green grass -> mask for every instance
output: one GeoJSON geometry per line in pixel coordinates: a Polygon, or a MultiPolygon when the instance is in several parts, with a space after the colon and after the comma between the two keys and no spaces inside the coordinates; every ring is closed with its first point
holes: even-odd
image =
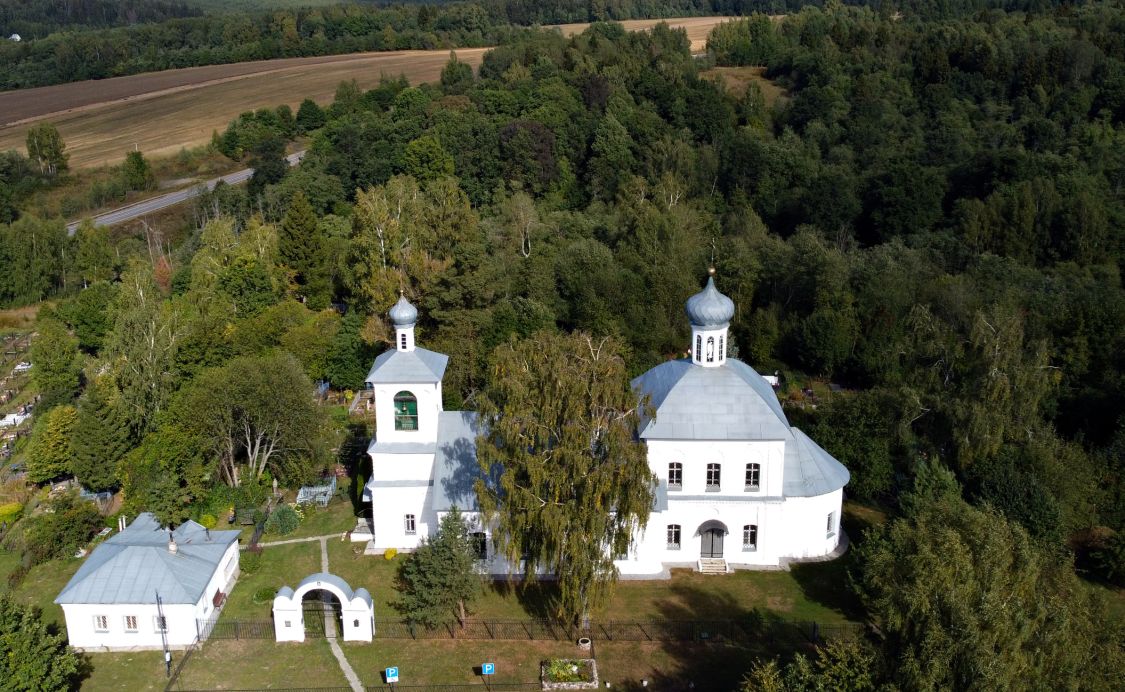
{"type": "Polygon", "coordinates": [[[319,542],[306,542],[263,548],[261,567],[253,574],[242,574],[229,596],[222,615],[223,620],[262,620],[271,618],[272,603],[256,604],[252,600],[257,591],[264,588],[278,589],[284,585],[295,589],[299,582],[307,576],[320,571],[319,542]]]}
{"type": "Polygon", "coordinates": [[[0,549],[0,593],[5,593],[8,589],[8,576],[20,566],[20,555],[0,549]]]}
{"type": "MultiPolygon", "coordinates": [[[[69,580],[80,567],[84,560],[72,558],[63,560],[55,560],[32,568],[20,585],[11,593],[18,602],[36,606],[42,611],[44,622],[57,624],[60,629],[65,629],[65,621],[61,607],[52,603],[69,580]]],[[[8,588],[6,581],[0,586],[0,590],[8,588]]]]}
{"type": "Polygon", "coordinates": [[[262,542],[327,535],[339,535],[354,528],[356,524],[356,516],[350,502],[342,499],[336,499],[324,508],[317,507],[313,510],[303,509],[306,513],[306,517],[293,533],[282,536],[266,534],[262,537],[262,542]]]}
{"type": "Polygon", "coordinates": [[[274,688],[300,688],[341,687],[348,685],[325,639],[317,639],[299,643],[280,644],[270,640],[216,640],[208,642],[191,656],[177,681],[177,688],[193,690],[250,690],[274,688]]]}
{"type": "Polygon", "coordinates": [[[356,643],[343,644],[344,651],[351,665],[364,684],[370,686],[382,684],[382,671],[388,666],[397,666],[400,671],[400,685],[480,683],[481,679],[476,670],[483,662],[496,662],[496,672],[490,681],[497,683],[529,682],[539,680],[539,662],[547,658],[578,657],[579,651],[575,644],[565,641],[527,641],[427,640],[423,641],[403,640],[378,640],[372,645],[356,643]]]}
{"type": "MultiPolygon", "coordinates": [[[[90,675],[82,681],[81,688],[85,690],[97,691],[110,690],[136,691],[147,690],[163,690],[167,682],[162,651],[144,651],[142,652],[110,653],[96,653],[88,654],[88,660],[93,668],[90,675]]],[[[179,654],[174,653],[174,664],[178,659],[179,654]]]]}

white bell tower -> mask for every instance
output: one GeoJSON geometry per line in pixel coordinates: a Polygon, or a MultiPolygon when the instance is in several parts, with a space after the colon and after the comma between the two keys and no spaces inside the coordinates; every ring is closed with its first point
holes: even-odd
{"type": "Polygon", "coordinates": [[[715,268],[709,270],[708,282],[703,290],[689,298],[686,305],[686,311],[692,326],[692,340],[691,351],[693,364],[705,367],[718,367],[725,364],[729,324],[734,314],[734,304],[732,300],[718,291],[714,282],[715,268]]]}

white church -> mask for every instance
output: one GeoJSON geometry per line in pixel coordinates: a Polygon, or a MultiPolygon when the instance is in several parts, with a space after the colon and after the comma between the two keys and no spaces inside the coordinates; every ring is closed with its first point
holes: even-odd
{"type": "MultiPolygon", "coordinates": [[[[843,490],[850,477],[845,467],[798,429],[790,425],[771,385],[751,367],[726,355],[729,323],[734,314],[733,300],[719,292],[711,275],[704,290],[687,300],[693,347],[690,358],[662,363],[631,382],[638,396],[648,396],[654,415],[641,421],[638,437],[646,444],[649,467],[659,481],[648,525],[625,557],[614,562],[623,578],[666,578],[670,567],[690,567],[706,573],[724,573],[737,568],[775,568],[793,561],[830,558],[842,550],[840,524],[843,490]]],[[[363,498],[371,503],[373,536],[368,552],[392,548],[407,552],[436,531],[442,515],[457,506],[476,527],[478,552],[486,573],[508,575],[509,565],[493,553],[487,526],[481,525],[473,483],[480,474],[475,455],[475,438],[480,432],[475,412],[442,410],[442,379],[449,357],[415,346],[414,334],[418,311],[402,296],[388,313],[396,331],[396,347],[377,357],[366,380],[373,389],[377,432],[369,447],[373,470],[363,498]]]]}

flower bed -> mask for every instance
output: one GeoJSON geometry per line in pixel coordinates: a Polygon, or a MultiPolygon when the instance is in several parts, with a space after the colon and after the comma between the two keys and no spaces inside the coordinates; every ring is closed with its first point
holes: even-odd
{"type": "Polygon", "coordinates": [[[541,663],[541,673],[542,689],[547,690],[571,690],[594,689],[598,688],[598,678],[595,659],[550,659],[541,663]]]}

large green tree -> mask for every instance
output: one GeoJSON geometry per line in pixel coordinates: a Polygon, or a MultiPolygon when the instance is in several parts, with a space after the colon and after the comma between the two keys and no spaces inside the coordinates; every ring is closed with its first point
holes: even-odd
{"type": "Polygon", "coordinates": [[[67,475],[71,470],[71,447],[70,440],[76,423],[77,411],[72,405],[59,405],[43,413],[37,422],[26,452],[26,463],[29,481],[41,483],[57,479],[67,475]]]}
{"type": "Polygon", "coordinates": [[[321,235],[316,216],[305,194],[298,189],[289,205],[278,232],[278,254],[280,262],[290,270],[298,295],[306,299],[311,309],[321,309],[327,306],[330,297],[330,283],[326,274],[326,258],[321,235]]]}
{"type": "Polygon", "coordinates": [[[132,512],[150,511],[164,526],[176,526],[190,517],[193,505],[207,494],[214,468],[205,452],[206,444],[184,426],[174,423],[162,424],[145,437],[141,444],[125,456],[120,463],[119,474],[127,509],[132,512]]]}
{"type": "Polygon", "coordinates": [[[62,138],[54,124],[43,122],[29,128],[26,138],[26,144],[29,158],[38,162],[41,174],[52,177],[67,170],[69,155],[65,153],[65,145],[62,138]]]}
{"type": "Polygon", "coordinates": [[[71,469],[78,480],[88,489],[95,491],[104,491],[116,488],[118,484],[118,464],[129,448],[131,440],[128,422],[112,399],[109,384],[94,382],[88,388],[80,402],[71,440],[71,469]]]}
{"type": "Polygon", "coordinates": [[[68,645],[65,634],[58,632],[44,621],[36,608],[18,603],[9,593],[0,596],[0,689],[15,692],[54,692],[76,688],[83,667],[81,655],[68,645]]]}
{"type": "Polygon", "coordinates": [[[63,324],[55,319],[45,319],[40,321],[30,352],[33,379],[41,395],[41,408],[47,408],[54,405],[71,401],[78,391],[80,367],[78,357],[78,340],[71,335],[63,324]]]}
{"type": "Polygon", "coordinates": [[[484,479],[476,482],[477,493],[485,518],[495,526],[493,537],[499,553],[532,579],[541,572],[554,573],[560,592],[554,605],[556,616],[576,624],[608,600],[618,575],[612,560],[629,550],[638,531],[643,530],[652,507],[655,478],[648,469],[644,447],[635,437],[642,404],[630,388],[620,345],[611,338],[596,338],[580,333],[565,335],[542,331],[525,340],[508,342],[495,350],[491,364],[491,380],[481,397],[480,412],[486,432],[477,439],[478,459],[484,479]]]}
{"type": "Polygon", "coordinates": [[[481,593],[481,578],[473,567],[477,552],[467,521],[456,507],[442,517],[436,534],[422,543],[400,566],[397,577],[400,598],[396,606],[409,621],[432,627],[444,624],[455,618],[463,627],[467,616],[467,607],[481,593]]]}

